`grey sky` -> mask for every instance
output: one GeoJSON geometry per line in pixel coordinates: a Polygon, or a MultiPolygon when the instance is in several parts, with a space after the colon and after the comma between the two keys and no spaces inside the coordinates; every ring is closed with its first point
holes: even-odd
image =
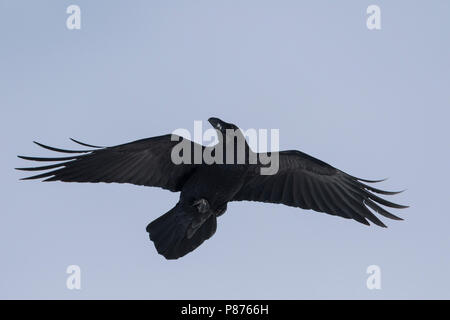
{"type": "Polygon", "coordinates": [[[0,248],[0,298],[148,298],[159,299],[182,298],[355,298],[359,299],[402,298],[450,298],[450,253],[448,195],[450,72],[450,2],[446,1],[132,1],[24,1],[0,0],[0,90],[2,153],[0,248]],[[390,228],[367,227],[349,220],[284,206],[248,202],[231,203],[219,222],[217,234],[192,253],[177,261],[167,261],[157,254],[144,229],[148,223],[174,206],[179,195],[161,189],[113,184],[73,184],[18,181],[23,175],[12,168],[27,165],[15,155],[51,155],[30,143],[34,140],[65,148],[73,147],[69,136],[94,144],[111,145],[171,132],[177,128],[193,129],[193,120],[205,120],[214,115],[244,128],[280,128],[280,149],[300,149],[351,174],[367,178],[391,178],[379,186],[384,189],[409,189],[404,193],[389,199],[412,207],[398,212],[406,221],[400,222],[382,219],[390,228]],[[366,7],[372,3],[381,6],[382,30],[370,32],[366,27],[366,7]],[[69,290],[65,287],[67,265],[78,264],[82,271],[82,290],[69,290]],[[82,30],[69,31],[66,27],[66,9],[71,3],[81,6],[82,30]],[[373,264],[381,266],[382,290],[366,289],[366,267],[373,264]]]}

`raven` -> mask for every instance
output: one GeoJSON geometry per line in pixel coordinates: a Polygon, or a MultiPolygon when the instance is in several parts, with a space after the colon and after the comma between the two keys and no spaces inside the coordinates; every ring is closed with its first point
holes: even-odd
{"type": "Polygon", "coordinates": [[[194,250],[215,233],[217,226],[217,218],[227,210],[227,203],[231,201],[255,201],[280,204],[312,210],[355,220],[369,226],[368,220],[381,227],[387,227],[371,210],[390,219],[403,220],[381,207],[380,204],[392,208],[407,208],[407,206],[396,204],[379,197],[375,194],[391,195],[399,193],[380,190],[368,184],[379,182],[384,180],[366,180],[352,176],[324,162],[302,152],[294,150],[274,152],[278,160],[278,171],[274,174],[262,175],[260,169],[265,166],[257,157],[257,162],[250,163],[250,157],[262,154],[253,152],[237,126],[213,117],[209,121],[218,134],[219,143],[210,148],[171,134],[139,140],[111,147],[101,147],[88,144],[72,139],[76,143],[91,149],[87,150],[64,150],[48,146],[35,142],[39,146],[52,151],[65,153],[69,156],[49,158],[18,156],[24,160],[53,162],[57,164],[15,169],[29,171],[47,171],[21,180],[46,178],[42,181],[129,183],[137,185],[159,187],[175,192],[181,192],[179,202],[169,211],[150,223],[146,229],[158,252],[167,259],[177,259],[194,250]],[[196,150],[207,151],[214,155],[221,151],[225,155],[232,153],[232,163],[206,163],[203,159],[199,162],[193,161],[196,150]],[[179,144],[179,140],[185,142],[189,148],[180,152],[189,160],[178,164],[173,161],[173,150],[179,144]],[[245,146],[245,163],[237,161],[237,147],[236,141],[243,138],[245,146]],[[236,134],[229,139],[230,130],[236,134]]]}

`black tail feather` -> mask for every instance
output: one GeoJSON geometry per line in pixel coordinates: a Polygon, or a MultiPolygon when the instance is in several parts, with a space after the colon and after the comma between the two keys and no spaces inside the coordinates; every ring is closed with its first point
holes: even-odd
{"type": "Polygon", "coordinates": [[[167,259],[177,259],[194,250],[215,233],[217,226],[216,216],[214,214],[205,216],[200,226],[192,233],[192,229],[198,222],[198,217],[200,214],[195,207],[177,204],[175,207],[149,224],[146,229],[159,254],[163,255],[167,259]]]}

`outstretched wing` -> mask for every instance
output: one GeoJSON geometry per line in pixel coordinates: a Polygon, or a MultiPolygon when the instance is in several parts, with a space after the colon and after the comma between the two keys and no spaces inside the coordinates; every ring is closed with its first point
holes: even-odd
{"type": "Polygon", "coordinates": [[[279,153],[279,171],[273,175],[261,175],[256,173],[248,177],[240,191],[235,195],[234,200],[239,201],[244,200],[284,204],[290,206],[313,210],[356,220],[369,226],[368,220],[379,226],[386,227],[368,208],[390,219],[403,220],[379,206],[381,205],[393,208],[406,208],[407,206],[399,205],[378,197],[375,193],[387,195],[391,195],[399,193],[380,190],[364,183],[371,183],[383,181],[374,181],[357,178],[343,172],[319,160],[299,151],[284,151],[279,153]]]}
{"type": "Polygon", "coordinates": [[[50,165],[16,169],[27,171],[39,171],[50,170],[40,174],[25,178],[22,180],[45,178],[46,181],[84,182],[129,183],[138,185],[159,187],[173,191],[180,191],[185,181],[196,167],[193,161],[193,154],[196,147],[203,151],[204,147],[186,139],[182,141],[190,144],[191,162],[187,163],[175,164],[171,158],[172,148],[185,138],[178,137],[180,141],[172,141],[170,134],[140,140],[112,147],[100,147],[86,144],[72,139],[76,143],[92,148],[91,150],[65,150],[51,147],[35,142],[39,146],[52,151],[70,154],[70,156],[55,158],[45,158],[22,156],[18,156],[24,160],[56,162],[50,165]]]}

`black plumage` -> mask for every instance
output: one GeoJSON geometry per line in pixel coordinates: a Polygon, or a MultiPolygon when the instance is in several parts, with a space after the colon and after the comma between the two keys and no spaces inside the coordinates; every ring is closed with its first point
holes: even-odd
{"type": "MultiPolygon", "coordinates": [[[[403,220],[389,212],[381,206],[399,209],[408,207],[390,202],[375,194],[392,195],[399,193],[381,190],[369,185],[383,180],[367,180],[354,177],[300,151],[283,151],[271,154],[279,158],[279,168],[277,173],[272,175],[261,175],[260,170],[264,166],[258,161],[254,164],[248,164],[249,156],[255,155],[245,142],[245,164],[236,164],[236,153],[234,157],[234,164],[208,164],[203,161],[194,164],[194,150],[200,150],[215,153],[214,147],[206,147],[184,139],[190,146],[189,163],[175,164],[170,157],[173,149],[178,143],[171,134],[136,141],[112,147],[101,147],[88,144],[72,139],[75,143],[92,149],[86,150],[67,150],[51,147],[35,142],[39,146],[52,151],[73,155],[63,157],[47,158],[20,156],[24,160],[50,162],[54,164],[36,167],[16,168],[25,171],[46,171],[23,179],[45,179],[42,181],[129,183],[137,185],[159,187],[175,192],[181,192],[179,201],[175,207],[148,225],[147,230],[158,252],[168,259],[175,259],[183,256],[196,248],[215,233],[217,226],[217,217],[224,213],[229,201],[254,201],[284,204],[290,206],[322,212],[354,220],[367,225],[371,222],[382,227],[386,226],[373,212],[391,219],[403,220]]],[[[209,118],[210,122],[217,131],[225,137],[228,128],[241,134],[236,126],[216,118],[209,118]]],[[[236,142],[236,138],[229,140],[219,142],[225,156],[227,143],[236,142]]]]}

